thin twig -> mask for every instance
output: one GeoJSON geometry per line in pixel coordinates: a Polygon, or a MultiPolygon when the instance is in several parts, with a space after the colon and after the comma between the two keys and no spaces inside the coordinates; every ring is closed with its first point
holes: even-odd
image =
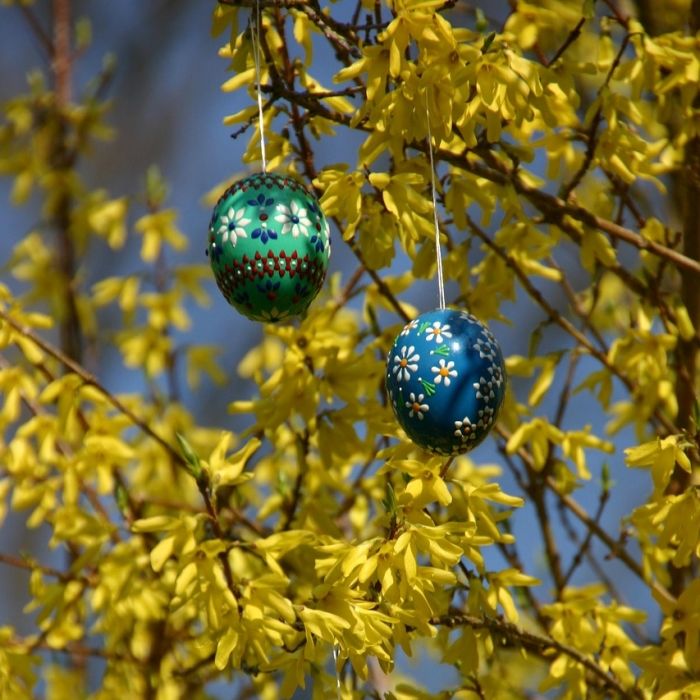
{"type": "Polygon", "coordinates": [[[89,586],[94,585],[94,581],[91,581],[88,577],[82,576],[77,576],[68,572],[61,571],[52,567],[40,564],[34,561],[8,554],[0,553],[0,563],[17,568],[32,572],[38,569],[44,575],[53,577],[63,582],[74,581],[81,581],[84,585],[89,586]]]}
{"type": "Polygon", "coordinates": [[[564,42],[549,61],[547,65],[550,68],[580,36],[582,28],[585,23],[586,19],[585,17],[581,17],[579,21],[571,31],[564,42]]]}
{"type": "MultiPolygon", "coordinates": [[[[613,239],[625,242],[639,250],[648,252],[668,260],[681,269],[686,270],[696,276],[700,276],[700,262],[686,256],[678,251],[648,239],[621,225],[597,215],[573,201],[566,202],[559,197],[524,183],[515,170],[511,170],[503,164],[476,162],[467,151],[460,154],[443,149],[435,152],[436,160],[440,160],[497,184],[505,186],[510,185],[550,220],[560,226],[564,232],[569,233],[571,229],[562,225],[567,216],[594,229],[605,232],[613,239]]],[[[296,102],[310,111],[313,115],[356,130],[371,132],[372,128],[367,123],[351,124],[351,117],[329,109],[312,99],[313,93],[300,94],[292,90],[276,88],[276,92],[282,98],[292,102],[296,102]]],[[[426,145],[416,142],[410,144],[410,148],[426,154],[426,145]]]]}
{"type": "Polygon", "coordinates": [[[98,390],[116,410],[123,414],[139,429],[158,443],[178,464],[185,466],[186,462],[177,450],[151,428],[146,422],[141,419],[118,398],[114,395],[93,375],[77,362],[72,359],[59,349],[37,334],[30,328],[17,321],[3,309],[0,309],[0,318],[20,335],[30,340],[38,347],[65,367],[82,379],[85,385],[92,386],[98,390]]]}
{"type": "Polygon", "coordinates": [[[584,666],[598,681],[604,687],[617,692],[617,697],[627,700],[643,697],[638,689],[625,690],[615,678],[607,672],[593,660],[572,647],[547,636],[538,635],[524,630],[512,623],[502,619],[468,614],[460,612],[456,612],[431,619],[431,624],[446,626],[452,628],[466,626],[476,629],[486,629],[499,639],[504,639],[515,646],[532,652],[546,660],[551,660],[551,651],[555,650],[569,657],[584,666]]]}
{"type": "MultiPolygon", "coordinates": [[[[613,556],[622,562],[639,578],[662,598],[671,603],[675,602],[673,595],[661,584],[657,581],[648,579],[642,567],[628,552],[620,541],[611,537],[601,525],[595,521],[581,505],[570,496],[562,492],[553,478],[547,477],[545,481],[547,486],[557,497],[567,509],[571,512],[605,544],[613,556]]],[[[518,455],[530,469],[535,469],[533,459],[529,452],[522,447],[517,450],[518,455]]],[[[510,439],[511,433],[498,423],[494,429],[506,441],[510,439]]]]}
{"type": "MultiPolygon", "coordinates": [[[[584,558],[589,552],[590,545],[594,534],[592,530],[588,529],[584,538],[577,550],[575,555],[572,560],[569,567],[564,575],[564,585],[567,585],[576,569],[580,566],[584,558]]],[[[608,489],[602,488],[597,508],[593,518],[596,522],[600,522],[605,506],[608,502],[610,493],[608,489]]]]}
{"type": "MultiPolygon", "coordinates": [[[[597,133],[602,120],[603,109],[601,104],[599,104],[593,117],[587,133],[587,146],[581,166],[573,176],[568,184],[564,185],[561,190],[559,195],[564,201],[568,200],[570,194],[580,183],[592,164],[597,145],[597,133]]],[[[602,85],[598,88],[597,98],[601,100],[601,95],[604,88],[608,86],[626,50],[632,35],[627,33],[623,39],[619,49],[607,73],[602,85]]]]}
{"type": "Polygon", "coordinates": [[[53,26],[53,41],[52,66],[55,79],[57,101],[61,108],[67,107],[71,100],[71,74],[72,70],[71,39],[71,11],[70,0],[52,0],[53,26]]]}
{"type": "Polygon", "coordinates": [[[54,47],[50,36],[42,26],[31,7],[22,3],[17,7],[22,13],[25,19],[46,53],[48,58],[51,59],[54,53],[54,47]]]}
{"type": "Polygon", "coordinates": [[[283,531],[287,530],[292,524],[301,500],[301,492],[304,478],[307,474],[308,470],[308,465],[309,435],[307,430],[303,435],[296,434],[297,462],[297,474],[291,496],[284,510],[284,518],[280,529],[283,531]]]}

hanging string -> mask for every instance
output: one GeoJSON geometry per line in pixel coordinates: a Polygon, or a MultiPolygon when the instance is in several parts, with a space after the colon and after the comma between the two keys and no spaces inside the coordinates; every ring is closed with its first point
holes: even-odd
{"type": "Polygon", "coordinates": [[[428,147],[430,163],[431,181],[431,188],[435,235],[435,248],[437,264],[439,307],[441,310],[445,309],[445,297],[443,271],[440,243],[440,236],[437,205],[437,197],[433,148],[430,121],[430,116],[427,93],[425,99],[428,136],[428,147]]]}
{"type": "Polygon", "coordinates": [[[260,1],[256,0],[254,21],[251,30],[251,38],[253,46],[256,80],[256,86],[259,122],[262,170],[265,174],[267,169],[263,115],[263,104],[261,88],[260,47],[260,30],[261,22],[260,1]]]}
{"type": "Polygon", "coordinates": [[[341,682],[340,673],[338,667],[338,646],[334,644],[333,649],[334,662],[337,685],[336,683],[337,695],[337,700],[341,700],[341,682]]]}

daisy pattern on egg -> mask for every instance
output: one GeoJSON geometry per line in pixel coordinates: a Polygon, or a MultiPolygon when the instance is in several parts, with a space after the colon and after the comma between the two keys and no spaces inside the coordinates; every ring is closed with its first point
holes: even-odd
{"type": "Polygon", "coordinates": [[[454,368],[456,362],[452,361],[446,361],[443,359],[438,359],[438,365],[431,367],[431,371],[436,375],[434,381],[436,385],[443,383],[446,387],[450,386],[451,378],[457,377],[458,373],[454,368]]]}
{"type": "Polygon", "coordinates": [[[439,321],[435,321],[426,329],[426,340],[430,341],[434,341],[439,344],[443,342],[444,338],[451,338],[452,334],[450,331],[450,325],[448,324],[442,325],[439,321]]]}
{"type": "Polygon", "coordinates": [[[393,372],[396,376],[398,381],[408,381],[411,376],[411,372],[416,372],[418,368],[418,362],[420,359],[420,355],[414,352],[415,350],[414,346],[404,346],[400,349],[400,355],[394,355],[394,363],[393,372]]]}
{"type": "Polygon", "coordinates": [[[252,221],[244,216],[246,210],[242,209],[235,210],[231,206],[219,219],[220,225],[218,231],[223,243],[229,242],[235,247],[238,237],[246,238],[247,234],[245,228],[252,221]]]}
{"type": "Polygon", "coordinates": [[[409,395],[409,400],[405,402],[405,407],[410,409],[409,414],[410,418],[416,417],[420,420],[423,420],[424,416],[423,414],[428,412],[429,408],[428,404],[423,403],[424,399],[424,394],[416,394],[412,392],[409,395]]]}
{"type": "Polygon", "coordinates": [[[307,210],[302,207],[293,199],[288,206],[281,204],[276,205],[278,213],[275,217],[275,221],[282,224],[281,233],[284,235],[291,232],[292,236],[295,238],[301,235],[308,237],[309,232],[308,227],[312,224],[307,215],[307,210]]]}
{"type": "Polygon", "coordinates": [[[454,436],[460,438],[462,442],[466,442],[469,440],[474,440],[476,437],[476,433],[477,425],[472,423],[468,416],[464,416],[462,419],[454,422],[454,436]]]}

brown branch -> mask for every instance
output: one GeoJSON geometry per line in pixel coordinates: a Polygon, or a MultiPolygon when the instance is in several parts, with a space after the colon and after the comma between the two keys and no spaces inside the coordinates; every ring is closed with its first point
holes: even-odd
{"type": "Polygon", "coordinates": [[[359,58],[361,54],[358,45],[359,41],[353,30],[346,26],[333,20],[333,18],[318,11],[311,5],[307,1],[299,7],[319,29],[333,46],[335,48],[338,58],[348,64],[350,57],[359,58]]]}
{"type": "Polygon", "coordinates": [[[154,440],[179,464],[183,466],[187,464],[178,451],[141,419],[118,398],[102,385],[98,379],[77,362],[37,334],[30,328],[17,321],[3,309],[0,308],[0,318],[20,335],[32,341],[37,347],[56,360],[64,367],[74,373],[82,379],[85,385],[92,386],[98,390],[116,410],[126,416],[139,429],[154,440]]]}
{"type": "MultiPolygon", "coordinates": [[[[619,601],[623,601],[623,597],[619,592],[608,572],[604,570],[602,565],[598,561],[589,547],[585,552],[584,555],[591,569],[605,586],[612,597],[619,601]]],[[[560,500],[557,504],[557,510],[560,521],[572,545],[576,546],[580,546],[580,538],[569,518],[570,514],[563,503],[560,500]]],[[[586,529],[586,536],[591,532],[586,529]]]]}
{"type": "MultiPolygon", "coordinates": [[[[592,530],[588,529],[584,538],[580,544],[563,578],[563,585],[567,586],[574,573],[583,560],[585,556],[590,553],[590,545],[594,534],[592,530]]],[[[606,488],[602,488],[600,494],[597,508],[593,517],[593,521],[600,522],[605,507],[609,499],[610,491],[606,488]]]]}
{"type": "Polygon", "coordinates": [[[497,184],[513,186],[517,193],[522,195],[543,214],[556,223],[561,222],[567,216],[593,228],[603,231],[615,239],[626,242],[639,250],[650,252],[673,263],[681,269],[686,270],[696,276],[700,276],[700,262],[692,259],[673,249],[644,238],[639,234],[611,221],[598,216],[575,202],[566,202],[559,197],[525,184],[516,173],[502,164],[495,167],[475,162],[464,155],[457,155],[448,151],[440,150],[437,154],[438,158],[485,178],[497,184]]]}
{"type": "Polygon", "coordinates": [[[622,13],[612,0],[602,0],[608,6],[617,22],[621,25],[627,30],[629,26],[629,17],[622,14],[622,13]]]}
{"type": "Polygon", "coordinates": [[[67,107],[71,100],[71,71],[72,67],[71,46],[71,11],[70,0],[52,0],[53,28],[53,60],[52,65],[56,86],[56,92],[58,103],[61,108],[67,107]]]}
{"type": "MultiPolygon", "coordinates": [[[[645,238],[639,234],[614,222],[597,215],[573,201],[566,202],[561,198],[524,183],[515,171],[500,163],[492,162],[488,165],[482,162],[476,162],[468,152],[458,153],[440,148],[436,153],[435,157],[456,167],[500,185],[506,186],[510,185],[550,220],[560,226],[565,223],[565,218],[569,217],[590,227],[604,232],[614,239],[625,242],[639,250],[649,252],[669,261],[681,269],[687,271],[696,277],[700,276],[700,262],[689,257],[671,248],[645,238]]],[[[292,102],[296,102],[310,111],[314,115],[344,126],[369,133],[373,129],[365,123],[351,125],[351,117],[328,109],[312,98],[313,93],[300,94],[282,87],[276,87],[275,92],[282,98],[292,102]]],[[[414,142],[409,147],[420,152],[427,153],[425,144],[414,142]]],[[[571,230],[562,226],[562,230],[567,233],[571,230]]]]}
{"type": "Polygon", "coordinates": [[[411,319],[400,303],[384,281],[375,270],[367,267],[361,252],[357,246],[351,244],[351,250],[362,265],[366,268],[367,272],[377,286],[379,293],[384,296],[397,314],[407,324],[411,319]]]}
{"type": "Polygon", "coordinates": [[[48,58],[52,58],[54,54],[54,47],[51,38],[39,21],[31,7],[21,3],[18,8],[23,15],[28,24],[46,53],[48,58]]]}
{"type": "Polygon", "coordinates": [[[546,65],[550,68],[580,36],[582,28],[586,21],[586,17],[582,17],[571,31],[564,42],[549,61],[546,65]]]}
{"type": "Polygon", "coordinates": [[[543,481],[543,474],[537,471],[530,470],[530,480],[526,490],[533,504],[544,546],[544,551],[550,573],[552,577],[556,591],[556,598],[559,599],[565,585],[564,575],[562,569],[562,560],[554,533],[549,511],[545,503],[546,492],[543,481]]]}
{"type": "Polygon", "coordinates": [[[552,661],[552,649],[567,656],[583,666],[595,677],[599,685],[617,693],[617,697],[627,700],[643,697],[639,689],[626,690],[622,687],[616,678],[609,674],[593,660],[572,647],[547,636],[539,635],[524,630],[512,623],[502,619],[456,612],[450,614],[432,618],[429,622],[434,625],[440,625],[452,628],[467,626],[473,629],[486,629],[497,639],[493,641],[505,640],[511,645],[532,652],[546,661],[552,661]]]}
{"type": "Polygon", "coordinates": [[[301,500],[301,493],[304,477],[307,475],[308,467],[309,435],[308,430],[302,435],[296,434],[297,468],[297,474],[292,492],[291,497],[284,509],[284,519],[280,529],[283,531],[287,530],[292,524],[301,500]]]}
{"type": "Polygon", "coordinates": [[[0,563],[20,569],[26,570],[32,572],[36,570],[41,571],[44,575],[53,577],[63,582],[74,581],[80,581],[86,586],[94,585],[95,582],[87,577],[74,575],[68,572],[61,571],[52,567],[40,564],[34,561],[8,554],[0,553],[0,563]]]}
{"type": "MultiPolygon", "coordinates": [[[[638,205],[630,195],[630,185],[624,182],[617,176],[608,171],[606,168],[602,167],[601,170],[612,185],[615,193],[620,199],[621,215],[623,214],[625,208],[630,212],[638,228],[641,229],[646,225],[646,218],[641,212],[638,205]]],[[[621,224],[622,222],[621,218],[616,219],[616,223],[621,224]]]]}
{"type": "Polygon", "coordinates": [[[346,305],[356,292],[355,289],[360,280],[366,271],[364,265],[360,264],[355,270],[350,277],[336,302],[336,310],[346,305]]]}
{"type": "Polygon", "coordinates": [[[68,117],[72,88],[71,23],[71,0],[52,0],[51,7],[52,14],[53,46],[51,67],[56,98],[54,118],[56,122],[56,129],[52,132],[51,167],[63,177],[58,178],[54,203],[51,212],[56,235],[56,251],[57,265],[63,286],[59,309],[61,348],[67,355],[78,362],[82,361],[83,337],[76,295],[76,277],[77,263],[72,231],[73,195],[70,185],[70,170],[74,166],[77,153],[70,150],[68,143],[70,124],[68,117]]]}
{"type": "Polygon", "coordinates": [[[547,485],[562,503],[592,532],[606,545],[615,558],[621,561],[660,597],[669,602],[674,602],[674,597],[668,590],[655,580],[648,580],[641,565],[635,561],[620,542],[612,538],[599,523],[590,516],[587,511],[571,497],[560,491],[558,486],[553,479],[547,478],[547,485]]]}
{"type": "MultiPolygon", "coordinates": [[[[602,121],[602,104],[599,104],[587,132],[587,144],[583,162],[568,184],[564,185],[561,189],[559,195],[564,201],[568,200],[571,193],[580,183],[592,164],[597,145],[597,136],[599,127],[602,121]]],[[[617,68],[628,45],[632,35],[627,33],[623,39],[619,49],[603,82],[597,93],[598,100],[604,88],[608,86],[614,73],[617,68]]]]}
{"type": "Polygon", "coordinates": [[[554,269],[558,270],[561,276],[560,284],[569,302],[571,309],[581,321],[581,326],[582,330],[587,330],[593,337],[598,344],[601,351],[607,355],[609,348],[602,334],[591,321],[591,317],[595,309],[597,301],[595,295],[592,300],[590,308],[587,313],[583,308],[576,293],[571,284],[565,271],[554,259],[550,257],[549,262],[554,269]]]}
{"type": "MultiPolygon", "coordinates": [[[[648,580],[641,565],[628,553],[622,542],[611,537],[599,523],[595,521],[581,505],[574,499],[560,490],[554,479],[546,477],[546,485],[557,497],[566,508],[572,513],[603,542],[614,556],[622,562],[642,581],[647,585],[661,598],[670,602],[675,602],[674,596],[661,584],[654,580],[648,580]]],[[[516,452],[529,470],[535,470],[533,458],[527,450],[521,448],[516,452]]],[[[498,423],[494,429],[506,442],[511,436],[510,432],[498,423]]]]}

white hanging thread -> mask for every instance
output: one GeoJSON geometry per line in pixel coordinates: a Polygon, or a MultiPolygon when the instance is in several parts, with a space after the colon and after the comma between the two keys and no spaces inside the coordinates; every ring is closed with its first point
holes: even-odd
{"type": "Polygon", "coordinates": [[[430,123],[430,116],[427,93],[425,99],[428,136],[428,146],[430,163],[431,181],[431,187],[435,235],[435,246],[437,265],[438,288],[439,298],[439,309],[445,310],[445,297],[443,271],[440,243],[440,236],[437,205],[437,197],[434,160],[432,139],[430,123]]]}
{"type": "Polygon", "coordinates": [[[263,174],[267,171],[264,129],[263,116],[263,105],[261,87],[260,48],[260,36],[261,16],[259,0],[256,0],[255,7],[255,15],[251,32],[251,38],[253,46],[256,80],[256,85],[258,108],[260,137],[262,168],[263,174]]]}
{"type": "Polygon", "coordinates": [[[341,695],[341,682],[340,673],[338,667],[338,646],[334,644],[333,649],[334,662],[337,685],[336,683],[337,695],[337,700],[342,700],[341,695]]]}

